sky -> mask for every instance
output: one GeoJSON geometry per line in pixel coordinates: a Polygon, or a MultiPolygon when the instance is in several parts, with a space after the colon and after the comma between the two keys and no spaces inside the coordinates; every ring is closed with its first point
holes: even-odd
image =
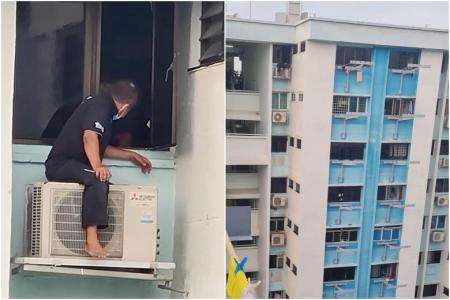
{"type": "MultiPolygon", "coordinates": [[[[301,1],[302,11],[307,11],[310,16],[358,21],[374,22],[388,24],[410,26],[448,29],[449,17],[449,1],[301,1]]],[[[237,13],[240,18],[250,19],[250,6],[251,8],[251,19],[256,20],[275,21],[275,12],[285,12],[287,7],[287,1],[251,1],[236,1],[234,2],[226,2],[226,14],[231,15],[237,13]]]]}

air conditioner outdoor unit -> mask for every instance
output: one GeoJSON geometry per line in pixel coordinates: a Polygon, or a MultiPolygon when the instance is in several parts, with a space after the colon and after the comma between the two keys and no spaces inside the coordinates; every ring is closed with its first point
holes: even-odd
{"type": "Polygon", "coordinates": [[[276,111],[272,113],[272,122],[275,123],[286,123],[287,121],[287,112],[283,111],[276,111]]]}
{"type": "Polygon", "coordinates": [[[271,245],[274,246],[284,246],[285,242],[285,237],[284,233],[272,233],[271,236],[271,245]]]}
{"type": "Polygon", "coordinates": [[[440,166],[443,167],[449,167],[449,158],[442,158],[440,161],[440,166]]]}
{"type": "Polygon", "coordinates": [[[433,231],[431,234],[431,241],[434,242],[443,242],[445,239],[445,235],[444,231],[433,231]]]}
{"type": "Polygon", "coordinates": [[[285,207],[287,202],[287,197],[285,196],[273,196],[272,199],[272,207],[285,207]]]}
{"type": "MultiPolygon", "coordinates": [[[[29,239],[30,256],[38,258],[83,258],[84,264],[87,260],[96,261],[100,259],[88,257],[85,251],[85,234],[81,224],[81,210],[83,186],[75,183],[63,183],[50,182],[46,183],[37,183],[32,186],[29,221],[29,228],[30,232],[29,239]]],[[[157,188],[149,186],[114,185],[110,185],[108,204],[109,226],[105,229],[101,229],[98,234],[100,242],[109,254],[105,260],[140,262],[155,262],[157,249],[157,188]]]]}
{"type": "Polygon", "coordinates": [[[449,201],[448,196],[436,196],[435,198],[435,202],[437,206],[448,206],[449,201]]]}

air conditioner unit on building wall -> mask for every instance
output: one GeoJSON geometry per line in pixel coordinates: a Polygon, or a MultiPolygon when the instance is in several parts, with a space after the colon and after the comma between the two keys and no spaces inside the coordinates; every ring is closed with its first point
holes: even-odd
{"type": "Polygon", "coordinates": [[[435,202],[437,206],[448,206],[448,202],[449,202],[448,196],[436,196],[435,198],[435,202]]]}
{"type": "Polygon", "coordinates": [[[443,242],[445,239],[445,235],[444,231],[433,231],[431,234],[431,241],[434,242],[443,242]]]}
{"type": "Polygon", "coordinates": [[[272,207],[285,207],[287,202],[287,197],[285,196],[273,196],[272,199],[272,207]]]}
{"type": "MultiPolygon", "coordinates": [[[[41,258],[83,258],[98,262],[101,259],[86,257],[85,248],[85,234],[81,224],[81,210],[83,186],[75,183],[63,183],[49,182],[47,183],[37,183],[32,186],[30,192],[30,209],[29,222],[30,238],[29,243],[31,256],[41,258]]],[[[99,241],[110,255],[105,259],[127,262],[155,262],[157,251],[157,191],[155,187],[149,186],[115,185],[110,185],[108,204],[108,228],[100,229],[98,233],[99,241]]]]}
{"type": "Polygon", "coordinates": [[[440,161],[440,166],[443,167],[449,167],[449,158],[442,158],[440,161]]]}
{"type": "Polygon", "coordinates": [[[274,246],[284,246],[285,242],[285,237],[284,233],[272,233],[271,236],[271,245],[274,246]]]}
{"type": "Polygon", "coordinates": [[[286,123],[287,121],[287,112],[283,111],[276,111],[272,113],[272,122],[275,123],[286,123]]]}

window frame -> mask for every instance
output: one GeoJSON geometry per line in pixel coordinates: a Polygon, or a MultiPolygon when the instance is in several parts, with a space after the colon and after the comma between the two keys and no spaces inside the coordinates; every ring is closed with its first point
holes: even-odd
{"type": "Polygon", "coordinates": [[[390,241],[400,241],[402,227],[400,226],[382,226],[380,227],[375,227],[373,233],[373,241],[376,242],[381,241],[379,242],[390,241]],[[398,232],[397,233],[395,238],[393,237],[394,235],[394,231],[398,232]],[[379,232],[379,238],[376,238],[377,232],[379,232]],[[387,235],[389,235],[389,238],[386,238],[387,235]]]}
{"type": "Polygon", "coordinates": [[[328,243],[334,243],[353,242],[357,242],[358,240],[358,229],[356,228],[341,228],[337,229],[327,229],[326,232],[326,237],[325,242],[328,243]],[[344,233],[345,233],[344,238],[343,240],[342,238],[344,233]],[[353,240],[352,236],[353,236],[356,235],[353,240]]]}
{"type": "Polygon", "coordinates": [[[354,114],[363,115],[367,114],[368,101],[369,97],[363,96],[353,96],[336,95],[333,96],[332,109],[332,113],[335,115],[339,115],[354,114]],[[351,111],[352,104],[351,102],[356,100],[356,111],[351,111]]]}
{"type": "Polygon", "coordinates": [[[273,91],[272,94],[272,110],[287,111],[289,106],[288,105],[288,94],[290,93],[283,91],[273,91]],[[281,107],[282,101],[281,97],[282,93],[284,95],[286,95],[286,107],[284,108],[281,107]],[[278,95],[277,99],[274,99],[274,94],[278,94],[278,95]]]}

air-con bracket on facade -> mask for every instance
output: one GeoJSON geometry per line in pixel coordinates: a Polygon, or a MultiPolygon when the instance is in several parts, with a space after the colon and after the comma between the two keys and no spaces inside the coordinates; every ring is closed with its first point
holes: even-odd
{"type": "Polygon", "coordinates": [[[368,67],[373,65],[373,63],[369,61],[361,61],[351,60],[350,62],[346,64],[341,66],[337,66],[338,69],[343,70],[345,71],[346,75],[346,84],[344,87],[344,91],[348,93],[350,90],[350,82],[349,84],[350,78],[350,73],[354,71],[358,72],[357,73],[357,81],[362,81],[362,72],[364,67],[368,67]]]}
{"type": "MultiPolygon", "coordinates": [[[[397,250],[410,248],[412,246],[407,245],[403,246],[397,245],[398,242],[388,242],[388,243],[381,244],[385,246],[384,251],[384,252],[381,258],[382,261],[386,261],[387,259],[388,254],[389,250],[397,250]]],[[[397,254],[398,256],[398,251],[397,254]]]]}
{"type": "Polygon", "coordinates": [[[34,257],[14,257],[12,262],[22,266],[22,271],[42,272],[55,273],[70,274],[86,276],[98,276],[122,278],[169,282],[173,280],[172,272],[175,268],[175,264],[170,262],[137,262],[123,261],[112,259],[105,259],[77,258],[55,257],[48,258],[34,257]]]}
{"type": "Polygon", "coordinates": [[[397,200],[393,201],[384,201],[378,204],[381,206],[387,206],[385,222],[388,223],[390,223],[390,219],[391,211],[392,208],[404,208],[413,207],[416,205],[412,204],[403,204],[402,205],[401,200],[397,200]],[[386,203],[383,203],[384,202],[386,203]]]}
{"type": "Polygon", "coordinates": [[[341,139],[346,139],[347,137],[347,120],[355,119],[367,115],[364,113],[347,113],[343,114],[334,114],[334,117],[339,119],[343,119],[343,125],[344,129],[341,133],[340,135],[341,139]]]}
{"type": "Polygon", "coordinates": [[[350,293],[354,294],[355,290],[356,289],[346,289],[342,288],[340,284],[334,283],[324,283],[324,285],[328,287],[332,287],[333,289],[333,297],[335,298],[340,294],[345,294],[350,293]]]}
{"type": "Polygon", "coordinates": [[[342,215],[342,211],[349,211],[361,209],[361,207],[359,206],[347,205],[349,204],[332,203],[334,204],[330,204],[330,207],[337,207],[338,209],[338,213],[334,221],[335,221],[335,225],[341,225],[342,215]]]}
{"type": "Polygon", "coordinates": [[[408,64],[406,68],[402,69],[391,69],[392,73],[396,74],[400,74],[400,80],[398,92],[399,96],[402,92],[403,88],[403,77],[406,75],[414,75],[417,70],[419,70],[419,68],[427,68],[431,67],[428,65],[412,64],[408,64]]]}
{"type": "Polygon", "coordinates": [[[344,243],[338,243],[340,244],[331,245],[327,245],[327,247],[335,247],[335,256],[333,260],[334,265],[335,264],[339,264],[340,254],[342,252],[356,252],[359,250],[355,248],[348,248],[344,247],[347,245],[344,243]]]}

